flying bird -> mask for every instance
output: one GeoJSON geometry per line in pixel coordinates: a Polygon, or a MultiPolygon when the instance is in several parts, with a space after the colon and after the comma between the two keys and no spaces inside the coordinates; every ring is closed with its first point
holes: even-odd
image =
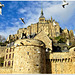
{"type": "Polygon", "coordinates": [[[54,20],[53,23],[54,27],[56,24],[54,20]]]}
{"type": "Polygon", "coordinates": [[[25,18],[20,18],[20,19],[25,25],[24,19],[25,18]]]}
{"type": "Polygon", "coordinates": [[[5,5],[0,3],[0,15],[2,15],[2,7],[5,7],[3,6],[5,5]]]}
{"type": "Polygon", "coordinates": [[[65,8],[65,4],[66,5],[70,4],[68,3],[64,0],[63,1],[62,7],[65,8]]]}

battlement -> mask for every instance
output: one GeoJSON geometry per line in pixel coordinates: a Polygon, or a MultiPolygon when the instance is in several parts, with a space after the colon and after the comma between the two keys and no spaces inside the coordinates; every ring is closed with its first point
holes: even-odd
{"type": "Polygon", "coordinates": [[[17,46],[41,46],[39,47],[44,46],[46,45],[41,41],[33,39],[20,39],[16,41],[14,45],[17,46]]]}

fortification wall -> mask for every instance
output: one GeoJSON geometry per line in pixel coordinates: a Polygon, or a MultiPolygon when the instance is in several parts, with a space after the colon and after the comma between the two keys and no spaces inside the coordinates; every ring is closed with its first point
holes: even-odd
{"type": "Polygon", "coordinates": [[[37,73],[46,73],[46,62],[45,53],[45,49],[43,48],[44,44],[40,41],[36,40],[31,40],[25,39],[27,40],[18,40],[14,43],[17,44],[19,44],[19,46],[17,46],[14,50],[14,58],[13,62],[14,60],[13,67],[13,73],[24,73],[27,74],[25,73],[29,74],[28,73],[32,74],[37,73]],[[22,46],[20,43],[21,41],[23,44],[22,46]]]}
{"type": "Polygon", "coordinates": [[[8,68],[0,67],[0,74],[11,74],[12,72],[12,68],[8,68]]]}
{"type": "Polygon", "coordinates": [[[61,52],[57,53],[59,52],[55,53],[50,53],[52,54],[47,53],[46,56],[46,61],[47,65],[46,63],[47,70],[46,68],[47,73],[56,74],[75,74],[75,47],[72,48],[68,51],[70,52],[66,52],[60,53],[61,52]],[[49,57],[49,58],[48,59],[48,57],[49,57]]]}
{"type": "Polygon", "coordinates": [[[51,62],[51,69],[52,69],[51,73],[54,74],[75,74],[74,70],[75,64],[74,66],[72,61],[66,61],[64,60],[63,62],[56,60],[53,62],[53,60],[49,62],[51,62]]]}

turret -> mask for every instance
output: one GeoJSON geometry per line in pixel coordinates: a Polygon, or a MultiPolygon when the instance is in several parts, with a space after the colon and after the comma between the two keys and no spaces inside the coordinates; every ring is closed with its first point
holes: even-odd
{"type": "Polygon", "coordinates": [[[45,17],[43,15],[43,9],[41,9],[41,16],[39,18],[39,23],[45,23],[45,17]]]}
{"type": "Polygon", "coordinates": [[[52,15],[51,17],[51,23],[52,21],[52,15]]]}

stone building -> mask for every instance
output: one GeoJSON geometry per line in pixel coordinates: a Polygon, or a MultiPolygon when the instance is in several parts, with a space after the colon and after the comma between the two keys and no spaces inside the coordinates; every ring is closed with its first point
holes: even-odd
{"type": "MultiPolygon", "coordinates": [[[[51,16],[51,20],[45,20],[45,18],[43,14],[43,10],[41,10],[41,16],[39,18],[39,22],[35,24],[32,24],[26,28],[22,28],[17,31],[17,34],[11,35],[10,34],[7,40],[10,42],[11,40],[14,41],[15,41],[13,45],[10,44],[4,51],[4,56],[2,56],[0,55],[2,57],[4,57],[4,63],[3,67],[0,67],[0,73],[3,74],[19,74],[17,73],[22,74],[75,74],[75,47],[71,48],[70,48],[68,52],[53,52],[53,48],[52,41],[49,37],[55,37],[59,36],[61,32],[60,31],[60,27],[58,23],[54,20],[53,21],[51,16]]],[[[63,33],[67,34],[67,38],[70,36],[68,35],[73,33],[71,30],[70,32],[66,29],[62,31],[64,32],[63,33]]]]}
{"type": "Polygon", "coordinates": [[[23,33],[27,35],[26,36],[30,35],[37,34],[41,31],[44,30],[47,35],[49,35],[49,37],[56,37],[60,35],[60,28],[59,23],[52,19],[52,18],[51,16],[51,20],[46,20],[43,14],[43,10],[41,10],[41,16],[39,18],[39,22],[34,24],[32,24],[26,28],[20,28],[17,32],[17,34],[13,35],[9,35],[8,39],[6,40],[9,41],[9,39],[16,40],[23,37],[22,36],[23,33]],[[55,24],[54,25],[54,23],[55,23],[55,24]]]}
{"type": "Polygon", "coordinates": [[[46,49],[46,43],[42,42],[41,40],[35,39],[20,39],[16,41],[13,47],[9,48],[10,47],[6,48],[5,52],[4,61],[4,66],[2,67],[0,67],[0,73],[4,74],[8,73],[8,74],[12,73],[11,74],[17,73],[16,74],[18,73],[23,74],[75,74],[75,47],[72,48],[68,51],[70,52],[52,52],[48,50],[49,51],[46,51],[47,47],[46,49]]]}

